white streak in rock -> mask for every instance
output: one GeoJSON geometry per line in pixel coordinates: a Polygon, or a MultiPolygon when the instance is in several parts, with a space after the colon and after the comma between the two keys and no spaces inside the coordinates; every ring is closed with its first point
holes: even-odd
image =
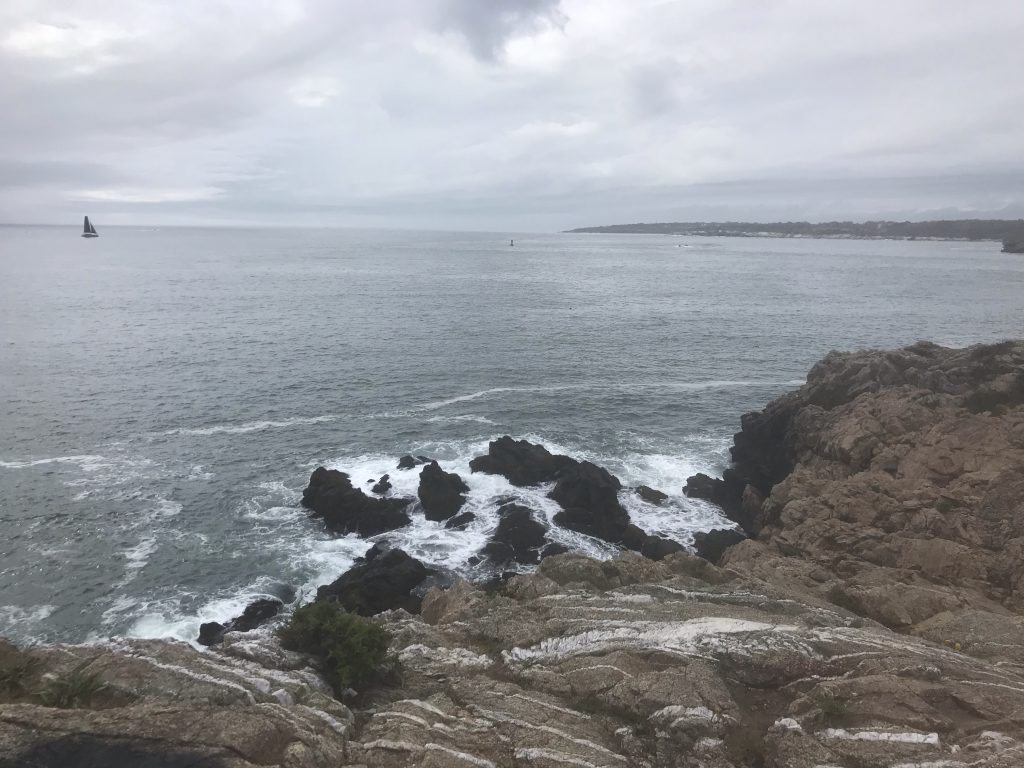
{"type": "Polygon", "coordinates": [[[867,731],[869,730],[853,732],[842,729],[828,728],[821,733],[826,738],[845,740],[891,742],[939,745],[938,733],[867,731]]]}

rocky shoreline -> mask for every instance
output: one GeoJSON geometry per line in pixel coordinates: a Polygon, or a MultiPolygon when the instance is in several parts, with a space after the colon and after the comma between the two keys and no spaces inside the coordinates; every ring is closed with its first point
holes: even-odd
{"type": "MultiPolygon", "coordinates": [[[[635,527],[617,499],[622,483],[603,469],[509,437],[498,440],[470,468],[504,475],[515,485],[552,484],[550,496],[563,508],[553,522],[622,547],[623,554],[607,562],[553,550],[543,525],[525,508],[508,499],[497,537],[479,554],[497,565],[539,563],[535,570],[479,585],[428,570],[401,551],[375,544],[362,561],[317,596],[384,623],[397,667],[375,685],[337,701],[309,658],[282,649],[270,627],[252,631],[244,616],[211,635],[222,641],[208,652],[173,642],[131,641],[24,649],[0,644],[0,768],[19,766],[381,766],[579,766],[863,768],[1007,768],[1024,764],[1024,341],[953,350],[922,342],[900,350],[829,354],[811,370],[804,386],[743,417],[724,477],[680,478],[688,494],[719,505],[739,530],[710,533],[697,541],[699,555],[635,527]]],[[[366,495],[341,472],[320,468],[312,476],[303,501],[330,530],[370,536],[404,524],[412,501],[389,498],[386,476],[366,495]]],[[[464,482],[423,457],[403,457],[394,471],[419,471],[422,510],[440,520],[459,519],[464,482]]],[[[636,488],[655,504],[659,491],[636,488]]]]}

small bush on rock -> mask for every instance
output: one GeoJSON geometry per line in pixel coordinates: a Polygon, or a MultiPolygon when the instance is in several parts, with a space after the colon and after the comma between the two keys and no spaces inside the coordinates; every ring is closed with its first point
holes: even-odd
{"type": "Polygon", "coordinates": [[[338,696],[347,688],[354,686],[358,687],[371,680],[380,672],[386,660],[389,637],[385,629],[377,622],[349,613],[334,602],[315,602],[296,609],[289,623],[279,631],[281,642],[286,649],[307,653],[322,660],[324,674],[338,696]]]}
{"type": "Polygon", "coordinates": [[[43,706],[61,708],[88,708],[94,696],[106,687],[100,679],[98,674],[85,672],[86,661],[76,667],[67,674],[51,679],[39,693],[39,698],[43,706]]]}

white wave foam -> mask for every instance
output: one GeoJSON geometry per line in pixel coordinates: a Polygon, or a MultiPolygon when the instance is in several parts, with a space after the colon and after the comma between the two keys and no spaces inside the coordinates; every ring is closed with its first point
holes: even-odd
{"type": "Polygon", "coordinates": [[[489,425],[496,425],[496,422],[486,417],[478,415],[467,414],[465,415],[453,415],[435,416],[427,418],[426,421],[430,423],[455,422],[471,422],[489,425]]]}
{"type": "Polygon", "coordinates": [[[337,420],[340,416],[331,414],[313,417],[298,417],[277,421],[267,420],[238,424],[219,424],[194,428],[175,428],[163,431],[159,434],[168,435],[207,436],[218,434],[242,434],[270,429],[285,428],[302,425],[330,422],[337,420]]]}
{"type": "Polygon", "coordinates": [[[151,535],[143,538],[136,546],[125,550],[124,555],[126,561],[124,577],[114,586],[121,587],[125,586],[134,580],[140,571],[148,562],[149,558],[158,548],[155,535],[151,535]]]}
{"type": "Polygon", "coordinates": [[[24,625],[33,625],[46,619],[56,610],[56,605],[44,604],[29,608],[13,605],[0,605],[0,623],[4,628],[5,632],[24,625]]]}
{"type": "Polygon", "coordinates": [[[242,614],[245,608],[255,600],[277,596],[268,590],[268,580],[261,579],[231,594],[217,596],[204,603],[192,615],[183,615],[179,610],[177,600],[160,603],[127,600],[117,603],[103,615],[109,625],[122,619],[121,614],[132,612],[138,614],[125,633],[128,637],[147,639],[175,639],[197,645],[200,624],[215,621],[223,623],[242,614]]]}
{"type": "Polygon", "coordinates": [[[41,465],[69,463],[77,465],[88,473],[110,464],[111,460],[99,455],[70,455],[17,461],[0,461],[0,468],[13,469],[23,469],[41,465]]]}
{"type": "MultiPolygon", "coordinates": [[[[624,390],[636,390],[658,388],[692,391],[754,387],[767,387],[798,386],[804,384],[804,380],[790,380],[786,381],[753,379],[751,380],[714,380],[683,382],[674,380],[621,383],[615,386],[624,390]]],[[[509,387],[494,387],[467,394],[422,404],[418,407],[423,410],[436,410],[447,406],[506,393],[541,392],[551,392],[595,388],[602,386],[595,383],[580,384],[548,385],[509,387]]]]}
{"type": "Polygon", "coordinates": [[[577,389],[587,385],[550,385],[546,386],[506,387],[491,388],[442,400],[426,403],[419,406],[423,410],[434,410],[457,403],[475,400],[497,394],[513,392],[541,392],[558,391],[570,389],[577,389]]]}

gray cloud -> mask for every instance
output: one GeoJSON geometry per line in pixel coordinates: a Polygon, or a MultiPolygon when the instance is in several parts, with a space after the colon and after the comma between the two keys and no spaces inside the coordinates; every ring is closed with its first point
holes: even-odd
{"type": "Polygon", "coordinates": [[[0,221],[75,221],[83,210],[108,223],[245,223],[544,230],[618,221],[670,219],[806,219],[1024,214],[1024,90],[1016,84],[1024,61],[1024,6],[1015,0],[963,3],[958,0],[838,0],[833,3],[619,0],[389,0],[372,4],[312,0],[248,3],[220,0],[133,3],[9,0],[0,10],[0,221]]]}

